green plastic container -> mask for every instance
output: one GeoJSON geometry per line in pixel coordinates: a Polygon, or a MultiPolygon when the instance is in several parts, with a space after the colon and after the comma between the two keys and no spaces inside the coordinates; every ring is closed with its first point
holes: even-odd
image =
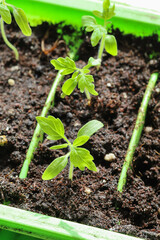
{"type": "MultiPolygon", "coordinates": [[[[68,221],[43,215],[3,205],[0,205],[0,240],[36,240],[40,239],[57,240],[135,240],[139,238],[129,236],[89,226],[68,221]]],[[[97,9],[101,10],[102,4],[101,0],[24,0],[26,1],[18,0],[7,0],[7,2],[13,4],[18,7],[22,8],[25,12],[32,26],[35,26],[42,23],[43,21],[47,21],[53,23],[64,21],[68,24],[70,24],[81,27],[81,17],[87,14],[91,14],[91,11],[97,9]]],[[[112,20],[114,28],[118,28],[126,34],[130,33],[139,36],[150,36],[155,33],[160,34],[160,13],[156,11],[128,5],[119,1],[115,1],[116,5],[116,16],[112,20]]]]}

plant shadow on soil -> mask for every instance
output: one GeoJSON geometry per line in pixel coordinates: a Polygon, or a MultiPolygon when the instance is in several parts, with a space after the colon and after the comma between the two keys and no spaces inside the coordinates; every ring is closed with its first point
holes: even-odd
{"type": "MultiPolygon", "coordinates": [[[[48,30],[48,36],[45,40],[45,48],[51,48],[56,39],[63,40],[62,36],[58,30],[60,25],[50,26],[46,23],[33,29],[32,36],[28,38],[23,36],[14,24],[7,26],[7,36],[18,49],[20,54],[20,63],[15,62],[13,55],[0,38],[0,60],[1,83],[0,130],[1,135],[6,135],[8,139],[8,144],[0,148],[0,183],[0,202],[11,202],[10,206],[33,211],[93,226],[120,232],[149,239],[159,239],[159,225],[160,221],[159,194],[160,145],[159,135],[160,123],[159,119],[160,115],[159,95],[160,81],[156,86],[149,104],[145,126],[150,126],[152,131],[148,132],[144,129],[139,146],[136,151],[132,168],[129,172],[125,191],[120,195],[117,191],[117,185],[124,158],[136,119],[138,111],[146,85],[152,72],[160,68],[160,56],[150,59],[150,55],[160,47],[156,36],[141,39],[129,35],[125,36],[117,30],[113,32],[117,38],[119,52],[117,57],[113,57],[104,53],[103,62],[99,72],[93,67],[91,71],[95,80],[95,88],[99,95],[92,98],[91,105],[88,107],[86,97],[77,90],[69,97],[60,99],[61,89],[59,85],[56,93],[55,106],[50,110],[49,114],[60,118],[65,127],[67,137],[71,140],[75,138],[80,127],[88,121],[94,119],[102,121],[105,127],[96,133],[85,146],[90,151],[99,170],[96,174],[86,170],[82,172],[78,168],[74,170],[73,182],[68,181],[68,167],[54,179],[50,181],[42,181],[41,176],[48,164],[55,158],[64,154],[62,150],[56,151],[50,150],[51,142],[45,139],[36,152],[29,171],[28,178],[21,181],[18,176],[36,125],[35,117],[40,114],[54,79],[57,74],[49,60],[66,56],[69,47],[63,41],[50,53],[46,56],[41,49],[41,42],[48,30]],[[104,155],[112,152],[117,158],[111,162],[105,162],[104,155]],[[7,84],[10,77],[16,81],[14,87],[7,84]]],[[[91,56],[96,57],[96,48],[91,48],[89,36],[82,33],[84,41],[78,53],[79,59],[76,65],[81,66],[85,65],[85,61],[91,56]]],[[[74,35],[76,31],[67,25],[62,32],[67,32],[74,35]]]]}

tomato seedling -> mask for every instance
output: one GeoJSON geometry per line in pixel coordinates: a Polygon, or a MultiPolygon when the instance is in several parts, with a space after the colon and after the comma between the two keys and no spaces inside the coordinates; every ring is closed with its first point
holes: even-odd
{"type": "Polygon", "coordinates": [[[87,123],[78,131],[77,137],[72,143],[66,138],[63,124],[59,118],[55,118],[52,116],[48,116],[48,118],[38,116],[36,118],[39,124],[42,129],[48,136],[47,138],[50,140],[57,140],[64,139],[65,143],[60,145],[56,145],[49,148],[52,149],[58,149],[69,148],[69,152],[65,155],[57,158],[49,165],[43,174],[42,177],[43,180],[49,180],[55,177],[65,168],[67,164],[69,159],[70,159],[69,175],[69,179],[71,179],[72,181],[73,175],[73,171],[74,167],[78,167],[79,169],[83,171],[86,166],[89,170],[93,171],[97,171],[95,164],[93,162],[93,157],[87,149],[79,147],[86,143],[93,134],[101,128],[103,127],[103,123],[97,120],[92,120],[87,123]]]}
{"type": "Polygon", "coordinates": [[[91,16],[83,16],[82,19],[82,25],[87,28],[86,29],[87,32],[93,32],[91,36],[91,43],[93,47],[97,45],[100,41],[100,44],[98,54],[98,59],[100,60],[100,64],[98,65],[97,69],[99,69],[102,59],[102,56],[104,49],[110,54],[114,56],[118,55],[117,54],[117,43],[116,39],[113,35],[109,35],[107,31],[107,24],[111,22],[108,22],[108,20],[112,18],[115,14],[115,5],[114,3],[111,7],[110,4],[110,0],[104,0],[103,3],[103,10],[102,12],[98,11],[93,11],[93,13],[95,16],[100,18],[104,20],[104,26],[97,24],[97,22],[95,18],[91,16]]]}
{"type": "Polygon", "coordinates": [[[51,60],[51,64],[54,66],[56,70],[60,70],[60,72],[63,76],[64,75],[72,74],[71,78],[70,78],[63,84],[62,89],[62,93],[61,97],[66,97],[64,96],[69,95],[73,92],[77,85],[78,85],[78,87],[82,93],[85,92],[87,99],[90,100],[90,94],[94,95],[98,95],[94,88],[95,87],[93,83],[95,81],[94,80],[93,76],[88,74],[90,71],[89,69],[90,67],[99,65],[100,62],[99,59],[97,59],[95,60],[94,58],[90,57],[88,61],[88,64],[81,69],[76,67],[76,65],[74,61],[70,58],[68,57],[64,58],[60,57],[56,60],[51,60]]]}
{"type": "Polygon", "coordinates": [[[23,10],[5,2],[5,0],[0,0],[0,14],[1,16],[0,21],[2,37],[4,41],[9,48],[13,50],[14,54],[15,54],[16,60],[19,60],[19,54],[17,50],[8,40],[6,36],[4,26],[4,22],[8,24],[11,24],[12,20],[11,12],[12,12],[16,22],[19,27],[24,35],[29,36],[33,33],[32,32],[30,26],[29,26],[27,18],[23,10]]]}

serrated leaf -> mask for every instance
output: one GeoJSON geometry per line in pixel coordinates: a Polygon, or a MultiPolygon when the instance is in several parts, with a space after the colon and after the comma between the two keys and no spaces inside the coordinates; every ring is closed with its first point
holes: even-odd
{"type": "Polygon", "coordinates": [[[44,132],[48,135],[48,139],[53,140],[58,140],[64,138],[64,127],[61,121],[57,117],[57,119],[52,116],[48,116],[48,118],[42,117],[38,116],[40,117],[36,117],[37,120],[40,126],[44,132]]]}
{"type": "Polygon", "coordinates": [[[110,54],[114,56],[118,55],[117,54],[117,43],[116,38],[112,35],[107,35],[105,38],[105,50],[110,54]]]}
{"type": "Polygon", "coordinates": [[[93,162],[93,157],[88,150],[87,150],[83,148],[76,147],[72,147],[71,150],[70,156],[70,160],[73,164],[74,166],[79,168],[80,170],[84,170],[86,166],[89,170],[96,171],[97,171],[95,164],[93,162]]]}
{"type": "Polygon", "coordinates": [[[29,26],[27,18],[23,10],[19,8],[13,7],[13,14],[16,22],[24,35],[29,36],[33,33],[32,32],[30,26],[29,26]]]}
{"type": "Polygon", "coordinates": [[[0,4],[0,14],[4,22],[7,22],[5,23],[10,24],[12,20],[10,12],[7,6],[2,4],[0,4]]]}
{"type": "Polygon", "coordinates": [[[90,121],[83,126],[78,132],[77,137],[83,136],[87,136],[91,137],[94,133],[104,126],[103,123],[97,120],[92,120],[90,121]]]}
{"type": "Polygon", "coordinates": [[[104,19],[103,15],[104,14],[99,11],[96,10],[92,12],[96,17],[100,17],[98,18],[104,19]]]}
{"type": "Polygon", "coordinates": [[[78,137],[74,140],[73,145],[74,146],[81,146],[86,143],[89,139],[89,136],[81,136],[79,137],[78,137]]]}
{"type": "Polygon", "coordinates": [[[94,82],[93,76],[91,75],[79,74],[77,78],[78,82],[78,88],[81,90],[79,91],[83,93],[85,90],[86,89],[93,95],[98,95],[98,94],[94,89],[95,86],[94,85],[92,82],[94,82]]]}
{"type": "Polygon", "coordinates": [[[63,75],[67,75],[74,72],[76,70],[76,66],[74,61],[70,58],[69,57],[63,58],[61,57],[56,60],[51,60],[51,64],[55,67],[56,70],[62,70],[61,73],[63,75]]]}
{"type": "Polygon", "coordinates": [[[103,32],[103,27],[99,25],[97,25],[94,29],[94,30],[91,36],[91,43],[93,47],[97,45],[101,39],[103,35],[104,31],[103,32]]]}
{"type": "Polygon", "coordinates": [[[56,145],[49,148],[53,150],[54,148],[54,150],[58,149],[62,149],[68,147],[69,144],[65,143],[67,144],[56,145]]]}
{"type": "Polygon", "coordinates": [[[62,90],[65,95],[70,95],[74,90],[77,85],[77,81],[76,78],[72,78],[68,79],[64,84],[63,83],[62,90]]]}
{"type": "Polygon", "coordinates": [[[58,175],[66,166],[68,161],[68,153],[67,155],[57,158],[50,164],[44,172],[42,176],[43,181],[44,180],[48,180],[52,179],[58,175]]]}
{"type": "Polygon", "coordinates": [[[97,90],[96,92],[94,88],[95,88],[95,87],[93,83],[89,83],[87,87],[86,87],[90,94],[94,95],[95,96],[99,95],[98,94],[97,90]]]}
{"type": "Polygon", "coordinates": [[[77,78],[78,82],[78,87],[83,94],[85,88],[86,88],[87,83],[86,79],[86,75],[84,74],[79,74],[77,78]]]}
{"type": "Polygon", "coordinates": [[[93,26],[97,24],[97,23],[95,18],[91,16],[88,16],[84,15],[86,16],[82,16],[82,25],[86,27],[95,27],[93,26]]]}

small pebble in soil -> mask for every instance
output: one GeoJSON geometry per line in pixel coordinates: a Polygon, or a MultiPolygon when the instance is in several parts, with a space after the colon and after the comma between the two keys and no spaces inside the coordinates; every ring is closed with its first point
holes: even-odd
{"type": "Polygon", "coordinates": [[[10,86],[14,86],[15,84],[15,80],[13,79],[8,79],[8,83],[10,86]]]}
{"type": "Polygon", "coordinates": [[[152,59],[149,61],[149,65],[153,65],[157,64],[157,60],[156,59],[152,59]]]}
{"type": "Polygon", "coordinates": [[[147,126],[148,127],[145,127],[144,131],[146,132],[144,133],[148,133],[152,132],[153,128],[151,126],[147,126]]]}
{"type": "Polygon", "coordinates": [[[106,154],[104,157],[104,160],[107,161],[111,162],[116,159],[116,156],[112,153],[108,153],[110,154],[106,154]]]}
{"type": "Polygon", "coordinates": [[[7,137],[5,135],[1,135],[0,138],[0,146],[3,146],[7,144],[8,142],[7,137]]]}
{"type": "Polygon", "coordinates": [[[160,88],[156,88],[155,91],[156,93],[160,93],[160,88]]]}
{"type": "Polygon", "coordinates": [[[80,121],[76,120],[78,121],[75,121],[74,126],[76,127],[77,126],[81,126],[81,125],[80,121]]]}
{"type": "Polygon", "coordinates": [[[110,88],[112,87],[112,84],[111,83],[107,83],[107,87],[110,88]]]}
{"type": "Polygon", "coordinates": [[[127,95],[124,91],[123,95],[124,99],[127,99],[127,95]]]}
{"type": "Polygon", "coordinates": [[[19,66],[15,65],[17,66],[12,66],[10,70],[12,71],[16,71],[19,70],[19,66]]]}
{"type": "Polygon", "coordinates": [[[89,195],[92,191],[91,190],[90,188],[86,187],[85,186],[84,192],[89,195]]]}

